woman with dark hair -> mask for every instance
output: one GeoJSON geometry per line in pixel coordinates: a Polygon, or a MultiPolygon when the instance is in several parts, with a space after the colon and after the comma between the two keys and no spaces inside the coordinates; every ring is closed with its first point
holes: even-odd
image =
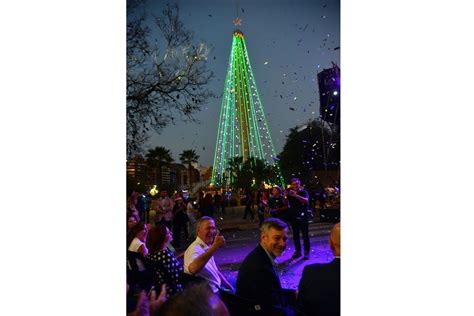
{"type": "Polygon", "coordinates": [[[146,239],[148,230],[147,229],[147,225],[143,222],[138,222],[138,223],[134,225],[131,229],[131,231],[129,237],[131,240],[129,244],[128,245],[128,250],[132,252],[135,252],[140,253],[144,256],[148,254],[148,250],[145,244],[146,239]]]}
{"type": "Polygon", "coordinates": [[[133,238],[131,234],[131,231],[134,226],[139,222],[139,219],[135,214],[129,213],[127,215],[127,231],[126,235],[127,245],[127,249],[130,244],[133,238]]]}
{"type": "Polygon", "coordinates": [[[129,233],[133,227],[134,226],[139,222],[139,218],[134,214],[133,213],[129,213],[127,216],[127,233],[129,233]]]}
{"type": "Polygon", "coordinates": [[[173,253],[167,248],[173,238],[172,234],[168,228],[168,227],[162,224],[158,224],[149,231],[147,240],[147,244],[149,251],[145,258],[148,269],[152,270],[155,277],[154,284],[155,288],[160,288],[164,282],[167,286],[167,298],[183,290],[182,282],[183,266],[177,260],[173,253]]]}

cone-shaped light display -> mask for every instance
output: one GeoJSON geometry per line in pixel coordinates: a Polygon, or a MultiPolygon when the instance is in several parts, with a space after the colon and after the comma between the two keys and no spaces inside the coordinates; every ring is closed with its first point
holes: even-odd
{"type": "Polygon", "coordinates": [[[253,157],[261,159],[274,166],[278,176],[280,184],[284,186],[269,128],[266,119],[247,51],[243,33],[239,30],[234,30],[233,39],[226,77],[218,127],[211,183],[216,186],[221,186],[230,181],[229,168],[229,160],[234,157],[243,157],[243,162],[253,157]]]}

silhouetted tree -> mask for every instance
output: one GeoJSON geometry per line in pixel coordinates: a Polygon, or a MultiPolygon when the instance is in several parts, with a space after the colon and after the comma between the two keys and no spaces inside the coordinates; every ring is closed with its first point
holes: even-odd
{"type": "Polygon", "coordinates": [[[197,163],[200,156],[196,154],[195,150],[183,150],[183,151],[180,155],[180,160],[183,164],[187,165],[188,171],[188,188],[191,188],[191,184],[192,163],[197,163]]]}
{"type": "Polygon", "coordinates": [[[130,157],[137,152],[141,152],[153,129],[158,133],[167,125],[174,122],[176,118],[186,121],[195,121],[193,114],[200,110],[201,105],[214,95],[206,87],[212,76],[212,72],[208,70],[206,64],[209,48],[203,43],[193,44],[193,33],[185,28],[179,17],[179,8],[176,2],[167,4],[161,15],[150,17],[142,12],[147,1],[139,0],[127,0],[127,103],[126,107],[127,123],[127,155],[130,157]],[[158,30],[151,29],[151,24],[158,30]]]}
{"type": "Polygon", "coordinates": [[[146,155],[147,161],[148,166],[154,169],[155,173],[155,184],[156,182],[161,190],[162,184],[162,172],[163,166],[169,165],[173,160],[172,156],[170,151],[164,147],[159,146],[152,149],[149,149],[146,155]]]}
{"type": "Polygon", "coordinates": [[[313,170],[333,170],[339,168],[340,156],[340,134],[337,126],[331,126],[319,120],[313,120],[302,126],[298,126],[291,129],[286,142],[280,156],[280,166],[284,177],[287,181],[292,177],[297,177],[301,179],[303,183],[310,183],[313,170]]]}

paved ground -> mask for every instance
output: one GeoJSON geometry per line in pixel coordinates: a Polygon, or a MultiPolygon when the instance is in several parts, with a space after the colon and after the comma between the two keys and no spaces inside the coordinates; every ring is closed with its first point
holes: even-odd
{"type": "MultiPolygon", "coordinates": [[[[256,218],[253,222],[249,219],[243,220],[243,207],[234,207],[226,210],[226,214],[215,214],[216,226],[219,228],[226,239],[226,246],[218,251],[215,256],[216,263],[229,281],[235,286],[238,270],[241,263],[248,253],[250,253],[258,243],[259,238],[258,221],[256,218]]],[[[283,288],[297,289],[304,268],[307,264],[318,263],[326,263],[332,260],[333,256],[328,243],[330,229],[333,227],[334,223],[316,223],[319,219],[315,217],[315,223],[311,223],[309,228],[311,250],[310,259],[305,261],[301,259],[294,261],[289,260],[294,251],[293,236],[289,233],[289,238],[286,249],[282,256],[278,258],[280,278],[283,288]]]]}

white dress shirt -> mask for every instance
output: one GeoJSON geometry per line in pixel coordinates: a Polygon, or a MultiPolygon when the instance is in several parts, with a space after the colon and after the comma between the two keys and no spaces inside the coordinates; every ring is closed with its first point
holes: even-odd
{"type": "MultiPolygon", "coordinates": [[[[221,285],[221,280],[218,269],[215,262],[213,255],[199,272],[195,274],[207,280],[212,289],[214,293],[217,293],[221,285]]],[[[209,246],[198,237],[186,250],[184,256],[184,272],[190,274],[189,269],[189,265],[198,257],[209,249],[209,246]]]]}

